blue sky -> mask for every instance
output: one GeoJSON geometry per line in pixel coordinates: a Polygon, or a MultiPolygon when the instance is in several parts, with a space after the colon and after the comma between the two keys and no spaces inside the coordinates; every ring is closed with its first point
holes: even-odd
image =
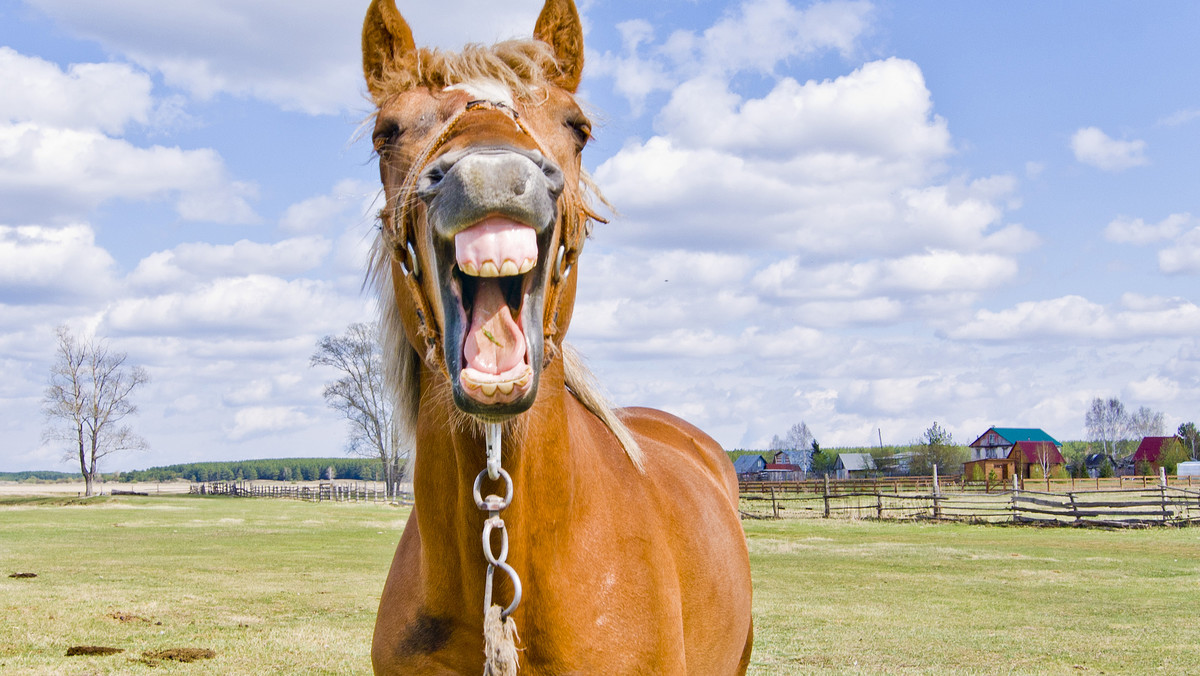
{"type": "MultiPolygon", "coordinates": [[[[1059,439],[1082,439],[1089,399],[1109,395],[1163,412],[1169,428],[1200,417],[1200,50],[1200,5],[1181,2],[790,2],[786,0],[611,2],[581,2],[588,49],[581,94],[600,125],[584,160],[620,214],[596,231],[581,260],[581,293],[570,335],[618,403],[662,407],[695,422],[728,448],[758,448],[803,420],[823,446],[910,442],[935,420],[967,443],[991,425],[1041,427],[1059,439]]],[[[111,458],[107,470],[199,460],[342,453],[345,429],[320,398],[330,374],[307,367],[316,339],[374,315],[373,299],[360,291],[378,185],[368,143],[357,138],[368,109],[360,74],[359,33],[364,8],[327,0],[224,0],[187,4],[130,0],[0,0],[0,469],[71,469],[41,437],[40,405],[58,324],[104,336],[151,372],[136,423],[153,450],[111,458]]],[[[418,42],[449,47],[529,34],[541,2],[449,1],[401,4],[418,42]]]]}

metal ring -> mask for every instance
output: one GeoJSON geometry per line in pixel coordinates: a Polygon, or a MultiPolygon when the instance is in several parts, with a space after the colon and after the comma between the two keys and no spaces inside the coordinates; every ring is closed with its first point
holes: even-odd
{"type": "MultiPolygon", "coordinates": [[[[494,508],[487,503],[481,494],[481,488],[484,477],[488,476],[488,470],[484,469],[477,476],[474,482],[473,489],[473,496],[478,509],[486,511],[490,511],[494,508]]],[[[513,485],[512,478],[505,469],[499,468],[499,475],[504,479],[506,486],[506,495],[501,504],[494,509],[499,510],[506,508],[511,502],[513,498],[513,485]]]]}
{"type": "Polygon", "coordinates": [[[503,520],[498,517],[493,517],[486,520],[482,533],[482,539],[485,558],[490,565],[497,565],[505,562],[506,560],[509,548],[509,541],[503,520]],[[501,533],[501,551],[498,556],[493,553],[491,549],[492,546],[490,538],[494,529],[500,529],[501,533]]]}
{"type": "MultiPolygon", "coordinates": [[[[522,599],[522,587],[520,579],[515,570],[505,562],[499,562],[493,566],[498,567],[508,575],[513,585],[514,590],[513,599],[510,605],[501,612],[501,620],[507,619],[516,609],[519,605],[522,599]]],[[[489,577],[492,573],[493,565],[489,563],[489,577]]]]}

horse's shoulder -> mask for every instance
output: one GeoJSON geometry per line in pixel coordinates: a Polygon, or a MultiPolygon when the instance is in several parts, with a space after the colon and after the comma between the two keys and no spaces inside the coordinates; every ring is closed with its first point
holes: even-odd
{"type": "Polygon", "coordinates": [[[642,447],[651,463],[657,459],[672,462],[687,460],[696,461],[710,474],[722,482],[731,483],[736,488],[736,477],[727,454],[717,441],[697,427],[679,417],[661,410],[639,407],[620,408],[618,414],[642,447]]]}

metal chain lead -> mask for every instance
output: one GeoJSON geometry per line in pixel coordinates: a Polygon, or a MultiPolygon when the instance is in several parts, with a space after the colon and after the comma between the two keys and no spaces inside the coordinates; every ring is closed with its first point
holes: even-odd
{"type": "Polygon", "coordinates": [[[501,439],[502,425],[490,422],[486,426],[487,450],[487,468],[478,474],[473,487],[473,496],[479,510],[488,512],[488,517],[485,521],[482,533],[483,552],[488,565],[485,581],[484,616],[492,605],[494,572],[498,567],[509,576],[514,588],[513,599],[510,605],[501,612],[501,621],[506,619],[517,609],[522,597],[522,586],[516,571],[506,562],[509,546],[508,534],[500,512],[511,503],[513,496],[513,484],[511,476],[501,466],[501,439]],[[505,498],[492,494],[485,498],[481,494],[482,482],[485,476],[493,480],[503,479],[505,483],[505,498]],[[493,553],[491,535],[498,530],[500,534],[500,554],[493,553]]]}

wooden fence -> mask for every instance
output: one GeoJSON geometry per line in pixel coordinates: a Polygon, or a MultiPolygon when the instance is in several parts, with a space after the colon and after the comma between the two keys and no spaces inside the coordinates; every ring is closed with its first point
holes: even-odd
{"type": "Polygon", "coordinates": [[[770,485],[766,482],[746,482],[742,484],[741,505],[743,516],[750,518],[811,518],[922,519],[976,522],[1013,522],[1116,526],[1175,525],[1200,522],[1200,490],[1162,484],[1151,487],[1116,488],[1095,490],[1068,490],[1056,492],[1017,489],[985,491],[962,489],[961,484],[930,486],[929,490],[902,490],[900,485],[881,480],[877,483],[860,480],[853,482],[788,482],[787,486],[770,485]]]}
{"type": "Polygon", "coordinates": [[[398,496],[389,498],[384,490],[374,483],[331,483],[323,482],[317,485],[262,485],[247,481],[241,482],[212,482],[193,484],[188,493],[207,495],[223,495],[239,497],[278,498],[317,502],[325,501],[358,502],[385,502],[412,505],[412,494],[401,491],[398,496]]]}

